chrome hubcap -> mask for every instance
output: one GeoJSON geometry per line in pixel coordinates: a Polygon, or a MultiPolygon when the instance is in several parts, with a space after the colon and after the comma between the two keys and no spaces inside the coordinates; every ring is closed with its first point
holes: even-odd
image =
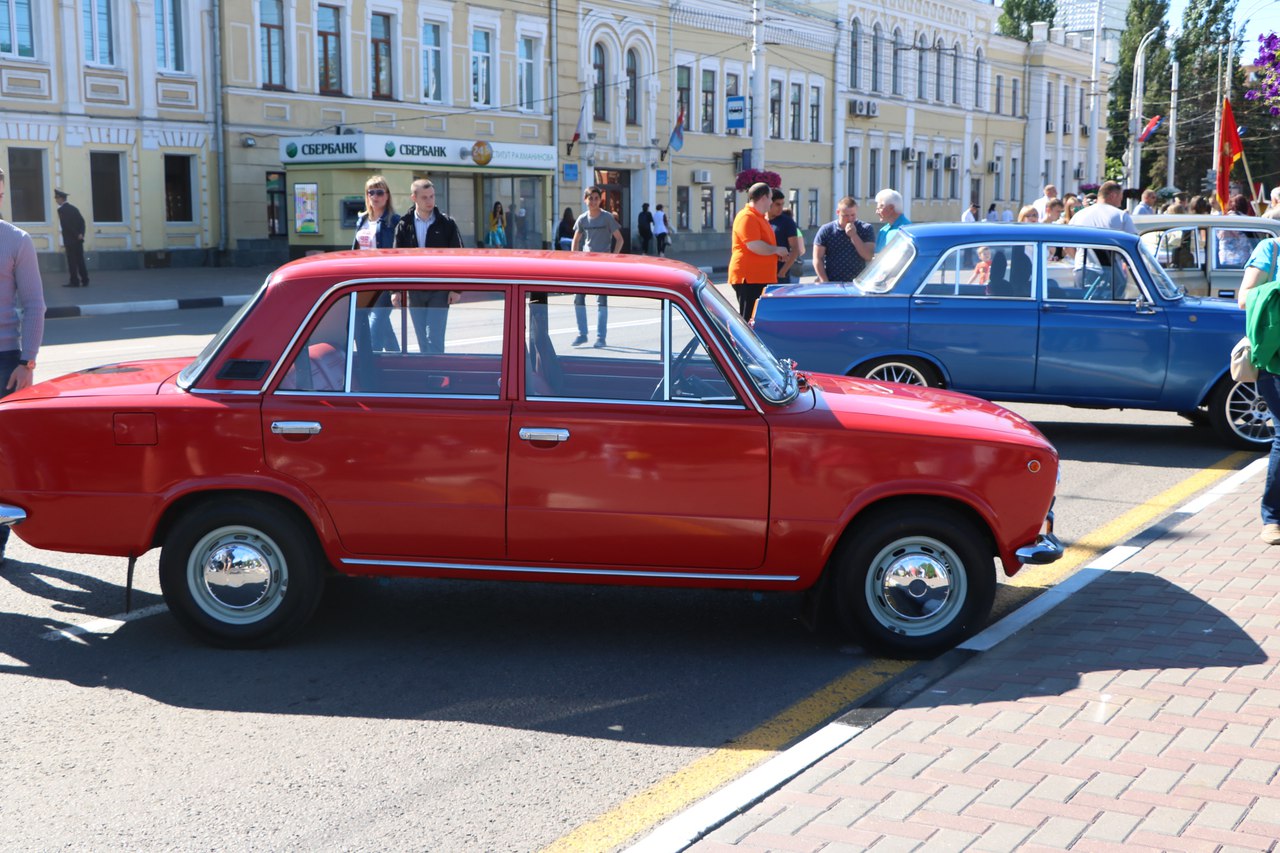
{"type": "Polygon", "coordinates": [[[961,561],[954,551],[938,540],[928,537],[917,536],[902,539],[890,544],[877,555],[868,574],[866,593],[872,614],[884,626],[898,633],[910,636],[921,635],[938,631],[955,617],[967,594],[967,580],[961,561]]]}
{"type": "Polygon", "coordinates": [[[1265,401],[1252,383],[1237,383],[1228,397],[1227,404],[1229,422],[1236,433],[1251,441],[1265,443],[1272,439],[1271,415],[1265,401]]]}
{"type": "Polygon", "coordinates": [[[910,364],[897,362],[887,362],[877,366],[867,373],[867,378],[882,381],[921,386],[927,386],[924,376],[918,369],[910,364]]]}
{"type": "Polygon", "coordinates": [[[275,610],[282,601],[287,588],[288,572],[283,555],[276,543],[260,531],[249,527],[232,526],[217,529],[204,536],[192,551],[188,564],[188,583],[197,604],[205,611],[221,621],[234,624],[246,624],[261,620],[275,610]]]}

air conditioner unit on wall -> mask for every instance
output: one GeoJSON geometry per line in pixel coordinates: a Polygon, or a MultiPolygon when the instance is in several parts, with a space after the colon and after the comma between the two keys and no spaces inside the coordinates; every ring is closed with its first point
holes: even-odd
{"type": "Polygon", "coordinates": [[[953,155],[948,156],[946,163],[946,168],[949,170],[958,170],[960,167],[960,155],[953,155]]]}
{"type": "Polygon", "coordinates": [[[900,155],[903,160],[907,161],[911,161],[913,158],[913,149],[909,147],[905,147],[901,149],[900,155]]]}
{"type": "Polygon", "coordinates": [[[341,126],[339,132],[342,135],[360,135],[364,133],[363,128],[348,126],[341,126]]]}
{"type": "Polygon", "coordinates": [[[1082,166],[1078,166],[1074,169],[1073,176],[1075,180],[1079,180],[1083,179],[1084,175],[1084,170],[1082,166]]]}
{"type": "Polygon", "coordinates": [[[997,161],[988,161],[987,168],[987,173],[996,173],[998,165],[999,165],[997,161]]]}
{"type": "Polygon", "coordinates": [[[1082,124],[1080,130],[1080,134],[1086,137],[1090,135],[1090,129],[1089,125],[1082,124]]]}
{"type": "Polygon", "coordinates": [[[1063,127],[1063,134],[1068,135],[1073,134],[1073,126],[1069,123],[1064,122],[1063,127]]]}
{"type": "Polygon", "coordinates": [[[692,173],[692,182],[698,184],[707,184],[712,183],[711,172],[707,169],[695,169],[692,173]]]}
{"type": "Polygon", "coordinates": [[[939,170],[943,168],[943,154],[935,154],[932,159],[931,164],[931,168],[935,170],[939,170]]]}
{"type": "Polygon", "coordinates": [[[1050,119],[1046,121],[1046,132],[1051,133],[1056,132],[1056,125],[1054,120],[1050,119]]]}

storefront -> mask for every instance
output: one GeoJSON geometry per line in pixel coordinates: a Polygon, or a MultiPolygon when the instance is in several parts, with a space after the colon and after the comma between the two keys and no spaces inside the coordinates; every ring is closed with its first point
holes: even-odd
{"type": "Polygon", "coordinates": [[[551,187],[557,163],[556,150],[551,146],[399,136],[369,132],[344,135],[288,137],[280,139],[279,154],[284,167],[290,256],[350,247],[357,217],[364,207],[364,185],[369,176],[383,174],[392,190],[393,211],[402,214],[411,209],[410,187],[414,180],[425,177],[434,183],[438,208],[456,220],[467,246],[485,246],[495,203],[502,205],[504,246],[512,248],[549,248],[554,220],[550,219],[551,187]]]}

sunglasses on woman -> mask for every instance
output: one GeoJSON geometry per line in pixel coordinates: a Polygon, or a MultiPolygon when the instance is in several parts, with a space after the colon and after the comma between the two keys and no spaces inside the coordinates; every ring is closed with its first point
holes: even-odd
{"type": "Polygon", "coordinates": [[[367,195],[376,196],[381,196],[385,195],[387,191],[385,189],[377,188],[371,188],[366,191],[367,195]]]}

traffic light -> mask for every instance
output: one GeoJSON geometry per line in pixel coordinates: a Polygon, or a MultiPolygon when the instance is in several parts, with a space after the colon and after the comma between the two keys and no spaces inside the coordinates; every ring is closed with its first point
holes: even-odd
{"type": "Polygon", "coordinates": [[[1216,190],[1216,181],[1217,171],[1214,169],[1208,169],[1202,182],[1202,186],[1201,190],[1202,194],[1207,195],[1214,193],[1216,190]]]}

